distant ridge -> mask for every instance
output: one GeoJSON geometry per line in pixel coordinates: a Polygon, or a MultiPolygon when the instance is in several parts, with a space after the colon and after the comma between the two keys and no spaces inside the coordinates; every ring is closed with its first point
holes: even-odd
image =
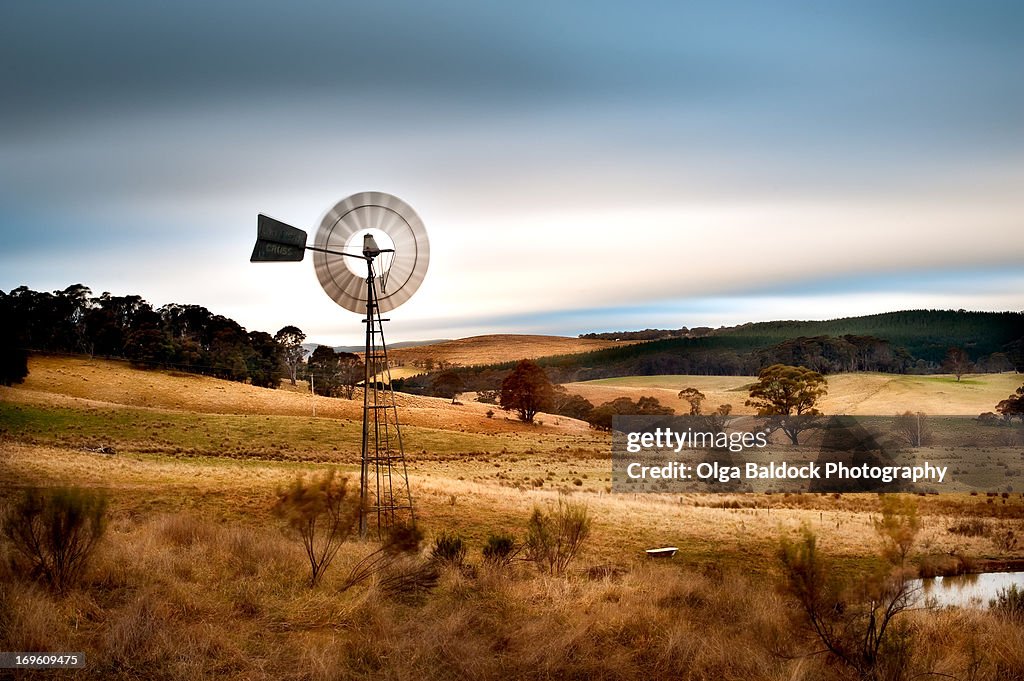
{"type": "MultiPolygon", "coordinates": [[[[688,335],[679,337],[680,329],[664,331],[668,337],[629,343],[606,340],[602,337],[659,336],[658,330],[596,334],[603,338],[581,337],[580,342],[605,343],[609,346],[588,351],[578,346],[572,354],[556,351],[533,355],[553,381],[564,383],[625,376],[681,375],[749,376],[774,363],[804,366],[823,373],[868,372],[930,374],[942,373],[945,356],[951,347],[965,350],[976,371],[996,373],[1013,369],[1024,373],[1024,312],[974,312],[962,310],[913,310],[821,321],[769,321],[716,329],[690,329],[688,335]]],[[[507,355],[458,369],[467,390],[495,390],[516,358],[507,355]]],[[[428,374],[406,380],[404,390],[428,390],[432,377],[428,374]]]]}
{"type": "MultiPolygon", "coordinates": [[[[449,342],[451,339],[434,339],[432,340],[406,341],[392,343],[388,343],[388,348],[393,349],[410,348],[449,342]]],[[[364,345],[357,346],[333,346],[334,352],[341,352],[358,353],[364,351],[364,345]]],[[[316,347],[323,344],[308,342],[303,345],[309,355],[316,347]]]]}

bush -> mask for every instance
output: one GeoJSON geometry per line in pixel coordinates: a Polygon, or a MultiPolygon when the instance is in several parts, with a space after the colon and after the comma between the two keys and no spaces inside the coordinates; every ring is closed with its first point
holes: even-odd
{"type": "Polygon", "coordinates": [[[465,559],[467,549],[465,543],[461,537],[443,532],[439,536],[435,538],[431,553],[431,557],[435,562],[449,565],[454,567],[458,567],[462,565],[465,559]]]}
{"type": "Polygon", "coordinates": [[[342,543],[350,536],[358,521],[360,508],[358,500],[348,494],[348,477],[338,477],[335,470],[331,470],[308,483],[300,476],[295,479],[289,488],[277,491],[277,500],[274,507],[275,514],[285,519],[289,527],[302,543],[309,561],[311,572],[309,584],[314,587],[319,581],[337,553],[342,543]]]}
{"type": "Polygon", "coordinates": [[[519,550],[515,538],[511,535],[502,533],[500,534],[491,534],[488,538],[483,550],[483,556],[486,563],[496,566],[508,566],[519,550]]]}
{"type": "Polygon", "coordinates": [[[1015,584],[1011,584],[1008,588],[1001,589],[997,594],[995,599],[990,600],[989,606],[998,613],[1018,621],[1024,621],[1024,590],[1015,584]]]}
{"type": "Polygon", "coordinates": [[[31,578],[43,581],[53,590],[63,594],[79,580],[105,530],[107,501],[103,494],[79,488],[59,488],[45,491],[30,487],[25,493],[22,499],[9,510],[3,520],[3,535],[27,563],[25,570],[31,578]]]}
{"type": "Polygon", "coordinates": [[[551,514],[535,508],[528,523],[525,546],[527,558],[537,563],[539,567],[547,569],[550,574],[557,575],[563,574],[569,564],[578,553],[590,533],[591,521],[586,504],[566,502],[560,499],[557,507],[551,514]]]}
{"type": "Polygon", "coordinates": [[[894,495],[883,495],[881,499],[882,505],[882,514],[880,519],[876,519],[874,523],[876,531],[883,540],[883,557],[896,566],[904,566],[914,547],[921,524],[917,511],[916,501],[894,495]]]}
{"type": "Polygon", "coordinates": [[[783,539],[778,556],[782,567],[781,590],[798,606],[797,616],[822,644],[830,657],[842,663],[862,679],[902,679],[912,649],[913,641],[910,628],[894,619],[911,607],[912,595],[906,572],[898,567],[902,556],[887,547],[883,554],[890,560],[891,571],[869,570],[857,580],[851,582],[840,580],[832,566],[817,549],[816,536],[805,526],[801,540],[796,543],[783,539]]]}
{"type": "Polygon", "coordinates": [[[971,518],[958,521],[948,527],[948,532],[968,537],[980,537],[989,536],[991,529],[989,525],[985,520],[978,518],[971,518]]]}

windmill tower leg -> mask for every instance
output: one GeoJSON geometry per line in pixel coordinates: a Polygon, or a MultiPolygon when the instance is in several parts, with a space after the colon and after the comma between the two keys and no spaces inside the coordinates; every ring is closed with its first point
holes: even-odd
{"type": "Polygon", "coordinates": [[[382,537],[388,528],[402,521],[414,522],[414,513],[395,399],[391,384],[389,366],[382,322],[376,300],[375,280],[372,257],[367,257],[367,265],[366,330],[364,365],[364,398],[361,458],[360,493],[361,508],[359,526],[361,538],[366,536],[370,519],[375,517],[378,537],[382,537]]]}

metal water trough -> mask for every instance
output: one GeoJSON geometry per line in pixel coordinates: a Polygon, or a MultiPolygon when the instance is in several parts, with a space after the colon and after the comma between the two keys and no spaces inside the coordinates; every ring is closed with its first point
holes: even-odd
{"type": "Polygon", "coordinates": [[[672,558],[679,549],[676,547],[663,547],[661,548],[656,548],[648,549],[645,551],[648,557],[653,558],[672,558]]]}

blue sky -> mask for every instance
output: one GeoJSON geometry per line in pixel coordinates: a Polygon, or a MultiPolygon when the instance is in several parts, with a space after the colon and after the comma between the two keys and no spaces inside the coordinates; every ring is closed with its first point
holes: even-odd
{"type": "Polygon", "coordinates": [[[1014,2],[702,3],[298,3],[5,3],[0,10],[0,288],[55,289],[81,281],[99,292],[138,293],[155,303],[198,302],[251,328],[271,331],[292,322],[322,342],[355,343],[362,325],[322,294],[310,264],[250,265],[256,213],[264,212],[314,232],[324,212],[346,195],[372,189],[393,192],[417,208],[431,237],[432,262],[417,296],[391,314],[391,339],[454,337],[487,332],[579,333],[584,331],[728,324],[779,318],[823,318],[910,308],[1024,309],[1024,39],[1024,9],[1014,2]]]}

